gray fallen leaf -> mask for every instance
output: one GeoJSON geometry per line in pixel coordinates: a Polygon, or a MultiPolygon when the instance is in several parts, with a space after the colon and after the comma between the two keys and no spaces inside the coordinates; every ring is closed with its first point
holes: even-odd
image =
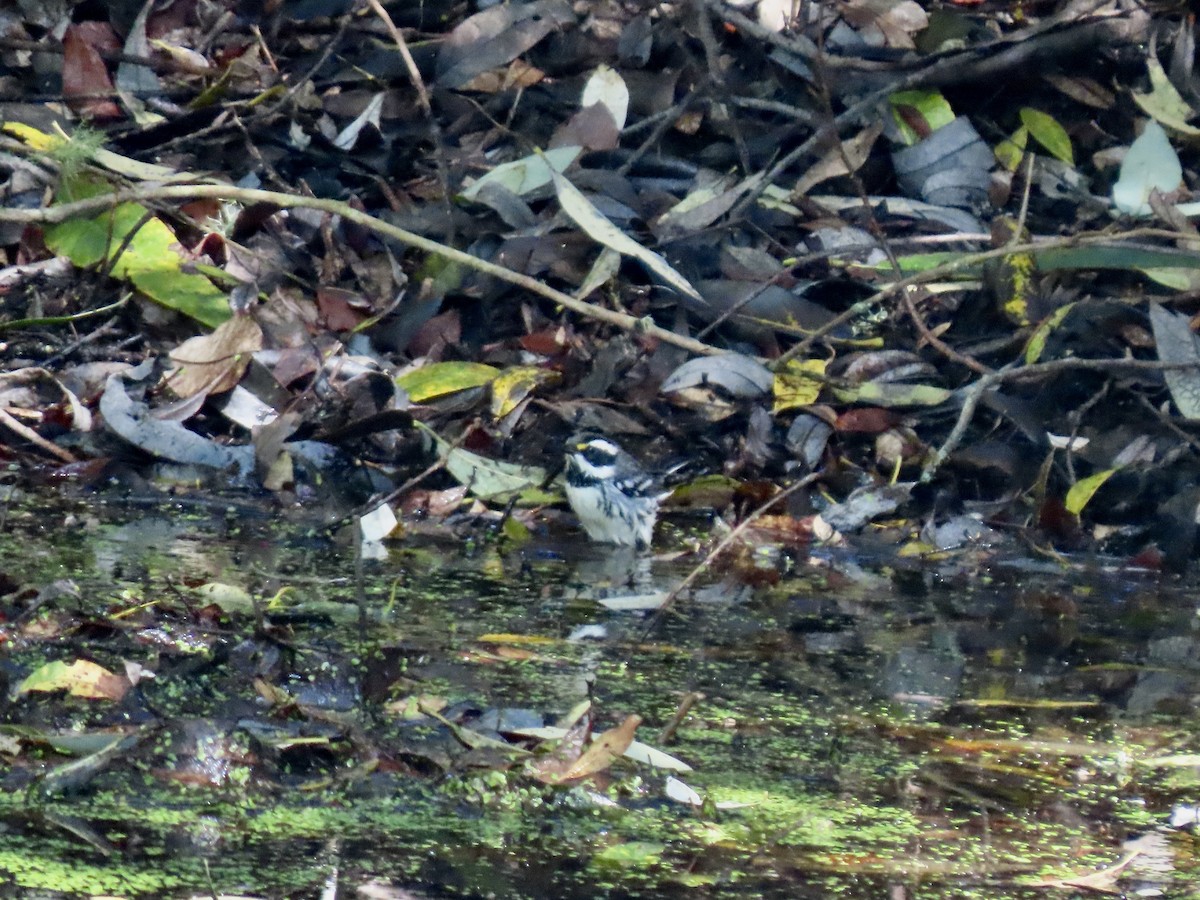
{"type": "Polygon", "coordinates": [[[973,209],[987,204],[990,169],[994,163],[993,151],[982,139],[968,118],[959,116],[915,145],[893,152],[892,158],[898,181],[904,193],[911,197],[919,197],[929,203],[967,209],[973,209]]]}
{"type": "Polygon", "coordinates": [[[244,476],[254,469],[253,448],[248,446],[231,447],[218,444],[189,430],[179,422],[157,420],[143,401],[134,399],[127,390],[131,384],[150,375],[154,367],[151,359],[136,368],[109,376],[99,405],[106,427],[131,444],[157,458],[180,463],[230,470],[244,476]]]}
{"type": "Polygon", "coordinates": [[[714,356],[694,358],[682,364],[665,379],[660,389],[661,393],[672,393],[696,387],[720,387],[733,397],[751,399],[762,397],[771,392],[774,378],[771,372],[763,365],[743,354],[727,353],[714,356]]]}
{"type": "Polygon", "coordinates": [[[821,513],[821,518],[838,531],[845,533],[859,530],[876,517],[893,513],[903,503],[907,501],[915,482],[901,482],[893,484],[878,486],[872,485],[853,491],[843,502],[833,505],[821,513]]]}
{"type": "Polygon", "coordinates": [[[1169,364],[1192,364],[1199,368],[1169,369],[1164,371],[1163,375],[1173,401],[1183,417],[1190,420],[1200,419],[1200,340],[1190,327],[1188,316],[1168,310],[1160,304],[1151,304],[1149,315],[1160,361],[1169,364]]]}
{"type": "Polygon", "coordinates": [[[490,185],[499,185],[518,196],[526,196],[551,183],[551,170],[562,171],[580,155],[582,148],[578,146],[563,146],[498,165],[463,190],[459,196],[467,200],[475,200],[480,193],[490,185]]]}

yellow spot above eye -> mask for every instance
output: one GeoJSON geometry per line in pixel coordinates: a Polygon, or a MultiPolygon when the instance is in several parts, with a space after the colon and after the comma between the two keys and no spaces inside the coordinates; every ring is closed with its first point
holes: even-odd
{"type": "Polygon", "coordinates": [[[575,446],[575,450],[579,452],[586,450],[588,446],[587,441],[582,443],[577,443],[575,446]]]}

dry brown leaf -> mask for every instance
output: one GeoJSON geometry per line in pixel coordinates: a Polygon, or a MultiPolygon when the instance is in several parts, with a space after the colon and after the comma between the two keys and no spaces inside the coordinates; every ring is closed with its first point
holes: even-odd
{"type": "Polygon", "coordinates": [[[588,748],[562,776],[563,780],[572,780],[586,777],[605,770],[628,749],[642,720],[640,716],[634,714],[627,717],[620,725],[597,736],[588,748]]]}
{"type": "Polygon", "coordinates": [[[566,780],[569,773],[584,756],[583,747],[590,729],[590,720],[585,716],[567,731],[552,752],[527,764],[527,770],[531,776],[544,783],[553,784],[566,780]]]}
{"type": "Polygon", "coordinates": [[[254,320],[246,316],[236,316],[219,325],[211,334],[194,337],[186,341],[169,354],[176,367],[168,376],[168,384],[179,397],[189,397],[202,392],[209,394],[231,390],[240,381],[253,354],[263,347],[262,330],[254,320]]]}

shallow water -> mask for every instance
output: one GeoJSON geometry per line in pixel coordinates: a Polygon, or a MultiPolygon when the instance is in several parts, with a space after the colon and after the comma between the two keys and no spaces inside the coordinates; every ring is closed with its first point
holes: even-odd
{"type": "Polygon", "coordinates": [[[817,549],[804,559],[772,557],[704,582],[652,625],[643,612],[611,612],[600,601],[670,590],[696,560],[654,560],[578,542],[487,543],[470,531],[431,528],[389,545],[385,559],[358,560],[351,540],[247,506],[117,505],[41,498],[11,504],[0,544],[3,669],[10,691],[0,743],[6,766],[0,871],[11,892],[181,897],[202,893],[295,897],[404,889],[421,896],[574,897],[769,896],[1041,896],[1043,882],[1091,877],[1124,891],[1187,892],[1196,869],[1190,835],[1164,827],[1175,805],[1193,800],[1198,765],[1194,707],[1200,683],[1195,594],[1181,584],[1091,564],[1004,562],[978,551],[931,561],[817,549]],[[638,714],[637,738],[692,766],[675,776],[699,795],[694,807],[655,765],[620,760],[581,783],[548,786],[530,773],[553,745],[518,739],[509,723],[550,724],[590,697],[597,733],[638,714]],[[117,700],[21,689],[47,662],[83,659],[122,677],[132,663],[151,673],[117,700]],[[685,697],[701,694],[670,737],[660,735],[685,697]]]}

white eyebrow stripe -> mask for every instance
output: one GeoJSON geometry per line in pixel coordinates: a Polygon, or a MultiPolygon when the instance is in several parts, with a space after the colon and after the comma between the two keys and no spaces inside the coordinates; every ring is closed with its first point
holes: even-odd
{"type": "Polygon", "coordinates": [[[603,438],[596,438],[587,442],[588,445],[602,450],[615,456],[620,452],[620,448],[612,442],[603,438]]]}

